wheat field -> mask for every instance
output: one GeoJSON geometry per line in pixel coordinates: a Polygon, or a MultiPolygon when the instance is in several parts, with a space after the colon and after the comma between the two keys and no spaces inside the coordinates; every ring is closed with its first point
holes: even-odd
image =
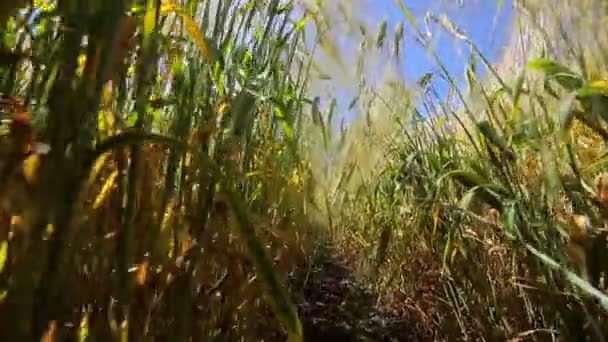
{"type": "MultiPolygon", "coordinates": [[[[496,13],[512,6],[509,34],[499,58],[491,58],[442,11],[447,2],[437,0],[422,17],[406,0],[391,1],[399,17],[397,25],[369,19],[378,1],[248,0],[88,0],[2,0],[0,10],[0,341],[602,341],[608,337],[608,157],[607,2],[599,0],[496,0],[496,13]],[[441,33],[463,44],[470,53],[464,61],[463,83],[428,37],[441,33]],[[436,71],[413,81],[404,71],[402,62],[416,45],[427,53],[436,71]]],[[[457,6],[479,6],[478,2],[459,1],[457,6]]]]}

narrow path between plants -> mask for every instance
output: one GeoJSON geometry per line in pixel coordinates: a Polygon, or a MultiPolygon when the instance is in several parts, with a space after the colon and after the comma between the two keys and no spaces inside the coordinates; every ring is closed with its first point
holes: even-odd
{"type": "Polygon", "coordinates": [[[306,341],[330,341],[334,342],[347,341],[424,341],[417,330],[416,322],[411,322],[387,310],[376,306],[376,296],[359,283],[343,258],[330,251],[320,254],[308,276],[298,277],[304,279],[292,279],[292,290],[295,294],[301,320],[303,325],[306,341]]]}

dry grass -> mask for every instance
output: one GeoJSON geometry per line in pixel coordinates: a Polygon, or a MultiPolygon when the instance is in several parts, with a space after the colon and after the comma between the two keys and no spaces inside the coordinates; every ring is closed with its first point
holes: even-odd
{"type": "Polygon", "coordinates": [[[14,119],[2,143],[2,198],[4,203],[1,230],[0,324],[1,340],[118,340],[217,340],[302,339],[302,326],[285,280],[297,270],[306,269],[310,252],[308,241],[313,225],[306,215],[304,188],[309,181],[297,146],[310,54],[302,42],[303,27],[291,4],[274,1],[267,3],[176,1],[112,1],[90,6],[84,2],[45,2],[20,10],[0,23],[3,53],[14,58],[1,60],[1,98],[12,96],[25,104],[6,103],[5,115],[14,119]],[[24,163],[24,149],[41,143],[50,146],[50,152],[35,153],[24,163]],[[21,112],[31,112],[32,120],[18,118],[21,112]]]}
{"type": "MultiPolygon", "coordinates": [[[[383,126],[406,127],[397,138],[382,140],[363,133],[346,138],[345,145],[374,146],[377,154],[363,153],[374,167],[367,169],[366,177],[345,177],[349,172],[335,172],[337,189],[329,193],[330,214],[335,239],[341,242],[362,276],[379,291],[380,301],[425,324],[436,340],[572,340],[584,336],[597,341],[606,337],[605,254],[604,206],[601,200],[602,189],[593,184],[595,176],[606,169],[605,158],[604,88],[602,82],[606,67],[602,37],[590,32],[603,30],[604,12],[597,9],[600,1],[519,2],[510,44],[498,65],[486,64],[480,54],[476,56],[478,68],[489,68],[489,76],[480,80],[474,67],[469,68],[468,87],[459,99],[456,84],[452,84],[458,104],[434,97],[432,82],[421,102],[434,113],[427,120],[396,122],[385,112],[383,126]],[[598,96],[584,95],[593,86],[598,96]],[[590,227],[580,227],[585,216],[589,221],[590,227]],[[382,163],[373,162],[378,155],[382,156],[382,163]]],[[[342,164],[361,170],[356,154],[346,154],[342,164]]],[[[447,32],[475,46],[444,21],[442,25],[447,32]]],[[[397,111],[397,116],[412,118],[413,105],[397,111]]],[[[358,124],[374,131],[377,123],[368,124],[363,117],[358,124]]],[[[412,29],[413,25],[405,6],[404,20],[412,29]]],[[[374,112],[369,107],[362,109],[364,114],[374,112]]]]}
{"type": "MultiPolygon", "coordinates": [[[[353,7],[313,2],[193,1],[102,2],[96,7],[47,2],[0,17],[0,88],[4,113],[13,118],[0,143],[0,196],[3,202],[0,233],[0,340],[147,340],[208,341],[302,340],[314,316],[301,323],[296,302],[325,297],[334,311],[348,294],[359,293],[364,307],[383,306],[406,323],[403,333],[415,332],[421,340],[549,340],[605,340],[608,323],[606,219],[608,210],[606,178],[596,176],[606,170],[605,143],[608,135],[604,14],[597,1],[519,2],[509,47],[500,63],[492,65],[478,54],[468,67],[467,90],[458,89],[438,56],[435,62],[452,87],[449,101],[438,97],[432,77],[411,85],[397,77],[406,37],[424,38],[418,24],[402,1],[403,23],[390,29],[384,21],[371,30],[353,7]],[[337,133],[339,115],[323,80],[332,69],[357,95],[351,104],[362,116],[337,133]],[[342,55],[340,38],[356,35],[357,53],[342,55]],[[310,279],[322,289],[328,283],[338,292],[305,294],[310,279]],[[328,243],[341,262],[323,263],[324,259],[328,243]],[[419,105],[432,113],[425,118],[418,115],[419,105]],[[477,77],[481,67],[489,69],[485,79],[477,77]],[[312,271],[335,273],[314,278],[312,271]]],[[[446,32],[476,48],[446,20],[432,16],[446,32]]],[[[24,4],[7,2],[10,11],[24,4]]]]}

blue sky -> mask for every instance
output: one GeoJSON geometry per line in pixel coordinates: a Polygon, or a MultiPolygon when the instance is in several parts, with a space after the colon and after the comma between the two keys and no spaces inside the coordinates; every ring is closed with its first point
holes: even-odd
{"type": "MultiPolygon", "coordinates": [[[[405,4],[418,20],[419,25],[424,26],[424,17],[428,11],[438,16],[445,13],[452,22],[476,43],[484,55],[492,62],[498,61],[502,48],[506,45],[509,34],[513,12],[510,0],[505,1],[499,10],[497,0],[403,0],[405,4]]],[[[405,22],[405,39],[402,50],[403,77],[410,82],[414,82],[427,73],[439,71],[437,65],[419,43],[415,41],[413,31],[405,19],[395,0],[360,0],[360,4],[355,5],[353,9],[367,24],[371,28],[375,28],[381,21],[387,19],[390,37],[396,25],[400,22],[405,22]]],[[[435,24],[431,29],[433,45],[440,58],[450,73],[458,78],[460,84],[463,85],[464,70],[469,60],[469,49],[463,41],[458,40],[435,24]]],[[[353,96],[352,89],[340,89],[339,87],[335,90],[338,95],[339,108],[344,108],[353,96]]],[[[343,50],[353,50],[352,43],[347,40],[339,42],[343,50]]],[[[440,82],[437,86],[443,95],[447,94],[447,85],[440,82]]],[[[480,67],[479,71],[483,74],[484,69],[480,67]]],[[[346,117],[352,117],[352,113],[348,113],[346,117]]]]}
{"type": "MultiPolygon", "coordinates": [[[[478,46],[484,55],[492,61],[496,61],[500,56],[501,49],[505,44],[508,37],[512,12],[510,1],[505,1],[502,7],[498,10],[498,0],[462,0],[463,6],[459,5],[457,0],[440,0],[436,1],[428,0],[403,0],[406,5],[422,25],[425,14],[429,11],[437,15],[446,13],[450,20],[470,37],[478,46]]],[[[455,38],[435,25],[432,29],[434,45],[439,56],[452,75],[462,75],[468,59],[469,50],[465,43],[455,38]]],[[[412,40],[411,32],[405,41],[408,47],[403,56],[405,64],[405,76],[409,79],[416,79],[428,72],[437,70],[437,66],[428,56],[427,52],[412,40]]],[[[385,19],[394,26],[397,22],[405,20],[394,0],[369,0],[370,21],[385,19]]]]}

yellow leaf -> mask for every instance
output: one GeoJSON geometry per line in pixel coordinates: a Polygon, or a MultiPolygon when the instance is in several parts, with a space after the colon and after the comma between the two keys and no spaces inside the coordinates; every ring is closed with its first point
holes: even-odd
{"type": "Polygon", "coordinates": [[[156,8],[153,1],[148,1],[148,8],[145,13],[144,17],[143,30],[144,40],[143,44],[145,49],[148,45],[149,39],[147,39],[154,30],[156,23],[155,19],[156,15],[156,8]]]}
{"type": "Polygon", "coordinates": [[[223,98],[218,102],[216,112],[217,110],[218,116],[223,116],[226,111],[227,111],[229,107],[229,103],[227,98],[223,98]]]}
{"type": "Polygon", "coordinates": [[[590,83],[590,86],[593,88],[601,90],[608,91],[608,81],[606,80],[597,80],[599,81],[594,81],[590,83]]]}
{"type": "Polygon", "coordinates": [[[435,233],[440,220],[440,216],[439,218],[440,212],[440,208],[439,206],[435,206],[433,209],[432,217],[433,219],[433,234],[435,233]]]}
{"type": "Polygon", "coordinates": [[[86,314],[82,317],[80,324],[79,331],[79,342],[83,342],[86,341],[89,335],[89,327],[88,322],[89,316],[90,315],[86,314]]]}
{"type": "Polygon", "coordinates": [[[40,162],[40,158],[37,154],[33,154],[27,158],[23,161],[23,174],[25,178],[28,183],[32,183],[35,181],[40,162]]]}
{"type": "Polygon", "coordinates": [[[169,3],[161,6],[161,14],[165,15],[172,12],[178,15],[182,18],[186,30],[205,58],[211,63],[215,63],[216,59],[215,56],[206,43],[203,35],[199,29],[197,23],[187,14],[183,8],[178,5],[174,3],[169,3]]]}
{"type": "Polygon", "coordinates": [[[21,216],[16,215],[11,217],[11,223],[10,221],[11,226],[20,226],[24,224],[24,221],[22,216],[21,216]]]}
{"type": "Polygon", "coordinates": [[[450,263],[453,263],[455,259],[455,258],[460,251],[460,245],[457,243],[453,244],[455,245],[451,252],[450,259],[450,263]]]}
{"type": "Polygon", "coordinates": [[[129,323],[128,320],[126,320],[121,324],[120,331],[120,341],[123,342],[128,342],[128,335],[129,330],[128,327],[129,323]]]}
{"type": "Polygon", "coordinates": [[[98,159],[92,169],[89,177],[88,182],[89,185],[93,183],[97,177],[101,172],[106,165],[108,164],[107,161],[108,160],[110,155],[107,153],[98,158],[98,159]]]}
{"type": "Polygon", "coordinates": [[[6,240],[1,243],[0,244],[0,272],[1,274],[5,266],[8,254],[8,243],[6,240]]]}
{"type": "Polygon", "coordinates": [[[76,72],[79,76],[83,74],[85,65],[86,65],[87,58],[86,54],[81,54],[78,59],[78,65],[77,70],[76,72]]]}
{"type": "Polygon", "coordinates": [[[105,201],[108,197],[118,175],[118,171],[114,171],[108,178],[97,197],[95,199],[94,203],[93,208],[96,209],[100,208],[105,202],[105,201]]]}

